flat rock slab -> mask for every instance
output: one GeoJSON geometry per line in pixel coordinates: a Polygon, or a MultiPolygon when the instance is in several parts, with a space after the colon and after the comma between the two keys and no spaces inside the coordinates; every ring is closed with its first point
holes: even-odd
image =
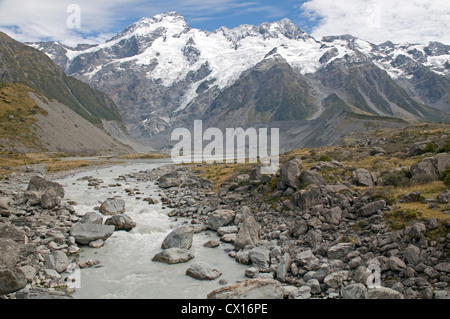
{"type": "Polygon", "coordinates": [[[100,239],[106,241],[114,232],[116,228],[112,225],[105,225],[85,223],[78,223],[73,226],[69,235],[73,236],[78,244],[86,245],[93,241],[100,239]]]}
{"type": "Polygon", "coordinates": [[[159,253],[153,257],[152,261],[160,262],[170,264],[174,264],[183,263],[187,262],[195,257],[193,253],[189,252],[188,250],[176,248],[171,248],[163,251],[159,253]]]}
{"type": "Polygon", "coordinates": [[[212,280],[216,279],[222,275],[222,273],[217,269],[207,264],[200,262],[196,262],[198,263],[194,263],[187,269],[186,274],[187,275],[193,278],[200,280],[212,280]]]}
{"type": "Polygon", "coordinates": [[[283,299],[284,293],[283,287],[281,283],[275,280],[271,279],[261,278],[251,279],[242,281],[235,284],[230,285],[217,289],[213,291],[207,295],[207,299],[283,299]]]}

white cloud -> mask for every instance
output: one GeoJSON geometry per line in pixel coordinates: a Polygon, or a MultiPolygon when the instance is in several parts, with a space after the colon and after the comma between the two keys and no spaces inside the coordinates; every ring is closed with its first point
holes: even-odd
{"type": "Polygon", "coordinates": [[[445,43],[450,43],[450,1],[446,0],[347,0],[343,1],[327,0],[308,0],[300,6],[304,14],[313,20],[318,19],[320,23],[312,30],[312,35],[320,40],[321,36],[350,34],[371,42],[378,44],[389,40],[396,43],[426,43],[430,41],[439,41],[445,43]]]}
{"type": "Polygon", "coordinates": [[[102,42],[121,30],[131,20],[136,21],[143,17],[151,17],[162,12],[177,11],[181,13],[195,21],[196,17],[200,19],[222,13],[232,14],[239,14],[246,11],[256,11],[269,14],[274,12],[274,6],[264,6],[258,1],[222,0],[167,0],[163,1],[157,0],[110,0],[106,1],[84,0],[0,0],[0,30],[20,41],[44,41],[48,40],[59,41],[69,45],[74,45],[78,43],[97,43],[102,42]],[[73,2],[81,8],[81,28],[70,28],[67,24],[67,20],[71,14],[67,9],[73,2]]]}

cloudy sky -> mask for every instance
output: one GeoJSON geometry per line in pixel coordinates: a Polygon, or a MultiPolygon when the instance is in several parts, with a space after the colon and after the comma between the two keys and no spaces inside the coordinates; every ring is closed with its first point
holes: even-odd
{"type": "Polygon", "coordinates": [[[20,41],[60,41],[69,45],[80,43],[96,43],[105,41],[122,30],[127,26],[143,17],[151,17],[159,13],[170,11],[176,11],[184,15],[190,26],[212,31],[222,26],[233,27],[243,24],[251,24],[258,25],[264,22],[273,22],[287,17],[318,39],[325,35],[333,35],[350,34],[378,44],[388,40],[398,43],[408,42],[413,43],[426,43],[430,41],[438,41],[450,44],[450,0],[283,0],[276,1],[262,0],[178,0],[110,0],[106,1],[94,0],[0,0],[0,30],[20,41]]]}

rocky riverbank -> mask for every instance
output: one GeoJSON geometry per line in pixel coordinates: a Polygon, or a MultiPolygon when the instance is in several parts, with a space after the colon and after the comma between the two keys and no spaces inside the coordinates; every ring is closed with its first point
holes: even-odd
{"type": "MultiPolygon", "coordinates": [[[[345,169],[345,165],[338,161],[320,162],[308,169],[303,166],[301,157],[293,157],[283,163],[279,172],[273,176],[260,175],[261,166],[256,166],[246,174],[239,174],[218,185],[198,173],[202,165],[182,166],[165,166],[152,170],[117,177],[117,184],[106,185],[101,181],[86,176],[85,181],[89,187],[111,189],[128,180],[153,181],[162,189],[157,198],[150,197],[142,198],[139,190],[130,187],[126,193],[152,204],[161,201],[172,219],[183,218],[190,222],[174,230],[161,244],[161,252],[154,256],[153,262],[176,263],[194,260],[185,274],[199,280],[220,280],[221,268],[195,261],[195,256],[190,251],[193,234],[207,230],[216,232],[217,236],[204,245],[216,250],[220,241],[231,243],[235,249],[229,249],[228,254],[237,262],[248,266],[244,273],[248,280],[227,285],[208,294],[207,298],[280,298],[303,299],[315,298],[376,299],[436,299],[449,298],[450,267],[449,252],[449,223],[435,218],[412,218],[405,213],[400,218],[407,223],[403,227],[393,228],[392,221],[399,216],[388,196],[380,196],[372,186],[380,184],[377,174],[364,169],[353,169],[349,178],[344,182],[330,183],[327,173],[331,169],[345,169]]],[[[61,185],[50,181],[39,168],[29,169],[20,174],[7,178],[0,190],[0,294],[7,298],[69,298],[76,281],[76,270],[88,267],[101,267],[101,260],[79,260],[79,250],[85,245],[98,248],[116,231],[130,231],[136,225],[126,214],[126,210],[120,198],[109,199],[105,194],[105,201],[94,211],[81,215],[76,214],[61,185]]],[[[437,180],[449,163],[449,153],[421,160],[408,169],[417,179],[420,174],[428,176],[431,169],[437,180]]],[[[424,201],[434,206],[447,205],[450,197],[448,190],[433,198],[422,198],[416,191],[401,197],[404,202],[424,201]]]]}

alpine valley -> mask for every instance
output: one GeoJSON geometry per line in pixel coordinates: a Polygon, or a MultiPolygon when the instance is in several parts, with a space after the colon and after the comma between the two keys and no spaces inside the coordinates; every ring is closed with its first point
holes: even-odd
{"type": "Polygon", "coordinates": [[[332,145],[338,143],[351,132],[383,127],[402,127],[408,123],[425,121],[438,122],[450,122],[450,46],[436,42],[425,44],[396,44],[389,42],[377,45],[349,35],[329,36],[319,40],[312,37],[287,18],[275,23],[264,23],[260,26],[244,25],[231,29],[224,27],[212,32],[190,28],[182,15],[172,12],[141,19],[105,43],[98,45],[79,44],[75,49],[57,42],[28,43],[33,47],[47,54],[68,74],[107,94],[116,104],[130,134],[140,142],[159,150],[167,149],[175,143],[170,140],[172,129],[182,127],[191,127],[195,119],[202,119],[205,126],[222,128],[233,127],[279,127],[283,149],[332,145]]]}

